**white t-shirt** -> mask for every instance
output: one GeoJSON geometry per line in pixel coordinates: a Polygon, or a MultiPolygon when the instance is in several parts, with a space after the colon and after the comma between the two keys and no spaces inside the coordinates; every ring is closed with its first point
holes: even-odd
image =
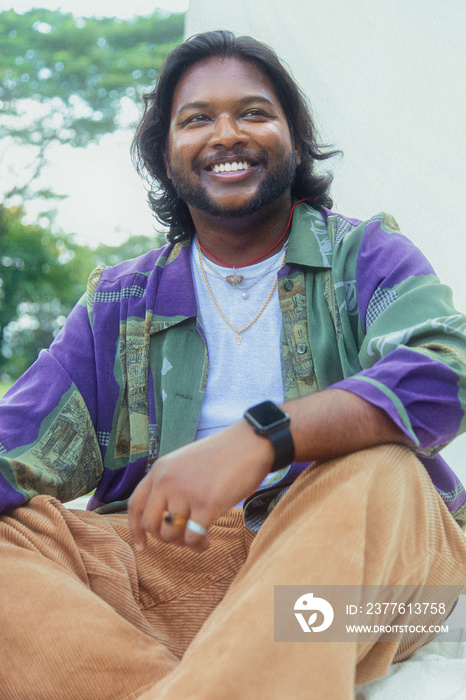
{"type": "MultiPolygon", "coordinates": [[[[206,335],[209,358],[209,371],[206,392],[196,439],[204,437],[221,429],[240,419],[246,409],[255,404],[268,399],[279,403],[283,402],[283,392],[280,350],[281,315],[277,287],[259,318],[241,334],[241,342],[237,343],[237,334],[224,320],[217,309],[208,290],[200,268],[197,236],[192,245],[192,266],[198,303],[206,335]]],[[[244,275],[240,286],[232,286],[225,279],[233,270],[214,263],[202,256],[203,266],[212,294],[225,317],[238,330],[244,328],[258,313],[271,291],[285,253],[283,249],[271,258],[237,270],[237,275],[244,275]],[[261,279],[249,286],[255,278],[261,279]]]]}

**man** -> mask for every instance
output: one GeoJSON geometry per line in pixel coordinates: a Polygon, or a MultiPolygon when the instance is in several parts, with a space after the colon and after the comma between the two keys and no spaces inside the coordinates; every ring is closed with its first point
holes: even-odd
{"type": "MultiPolygon", "coordinates": [[[[466,548],[459,524],[465,522],[464,489],[436,452],[464,426],[465,380],[465,321],[421,254],[399,234],[392,218],[382,214],[363,224],[330,212],[329,179],[315,174],[314,163],[331,155],[319,149],[303,97],[272,51],[253,40],[218,31],[197,36],[175,49],[165,64],[136,135],[135,155],[151,182],[150,202],[159,218],[170,226],[170,244],[141,258],[91,274],[87,296],[72,313],[62,333],[2,402],[0,441],[4,514],[1,524],[3,606],[2,693],[7,698],[220,698],[241,697],[353,698],[355,685],[383,675],[392,662],[404,659],[429,638],[424,634],[403,634],[394,642],[283,644],[273,641],[273,585],[452,585],[448,611],[466,581],[466,548]],[[88,513],[66,510],[54,497],[66,501],[95,488],[88,513]]],[[[443,621],[445,611],[429,621],[443,621]]]]}

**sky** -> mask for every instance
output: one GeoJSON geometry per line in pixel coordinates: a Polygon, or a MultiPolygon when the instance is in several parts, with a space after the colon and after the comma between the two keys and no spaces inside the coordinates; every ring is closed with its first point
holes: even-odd
{"type": "MultiPolygon", "coordinates": [[[[44,169],[38,185],[68,196],[56,205],[55,227],[73,235],[77,243],[94,247],[100,244],[117,245],[124,242],[133,235],[144,235],[151,236],[158,227],[148,207],[146,191],[130,160],[131,131],[127,130],[106,135],[96,144],[91,144],[86,150],[62,146],[53,149],[49,154],[49,164],[44,169]]],[[[6,2],[0,0],[0,11],[12,9],[19,13],[25,12],[33,7],[71,12],[76,16],[114,16],[124,19],[151,14],[157,7],[168,12],[184,12],[190,0],[46,0],[6,2]]],[[[37,208],[29,206],[26,221],[31,223],[37,216],[37,208]]]]}

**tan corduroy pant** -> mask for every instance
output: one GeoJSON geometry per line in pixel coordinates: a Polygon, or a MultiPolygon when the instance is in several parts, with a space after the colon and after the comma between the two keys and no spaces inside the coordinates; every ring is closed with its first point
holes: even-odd
{"type": "Polygon", "coordinates": [[[1,619],[0,624],[0,698],[9,700],[166,699],[222,700],[226,698],[352,700],[354,685],[385,675],[392,661],[406,657],[426,640],[404,640],[400,643],[274,643],[274,584],[466,584],[466,547],[463,534],[447,511],[418,460],[405,448],[392,445],[364,451],[305,471],[273,511],[255,539],[242,524],[241,510],[233,509],[211,529],[211,549],[201,554],[152,540],[143,554],[134,554],[125,514],[103,516],[88,512],[68,511],[51,497],[39,497],[0,518],[1,619]]]}

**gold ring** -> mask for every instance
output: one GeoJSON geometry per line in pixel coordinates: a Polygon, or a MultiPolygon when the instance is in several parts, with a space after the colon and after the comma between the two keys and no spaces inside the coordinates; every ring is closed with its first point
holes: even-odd
{"type": "Polygon", "coordinates": [[[162,518],[164,522],[170,525],[184,525],[188,522],[188,518],[181,516],[175,515],[166,510],[164,510],[162,514],[162,518]]]}

